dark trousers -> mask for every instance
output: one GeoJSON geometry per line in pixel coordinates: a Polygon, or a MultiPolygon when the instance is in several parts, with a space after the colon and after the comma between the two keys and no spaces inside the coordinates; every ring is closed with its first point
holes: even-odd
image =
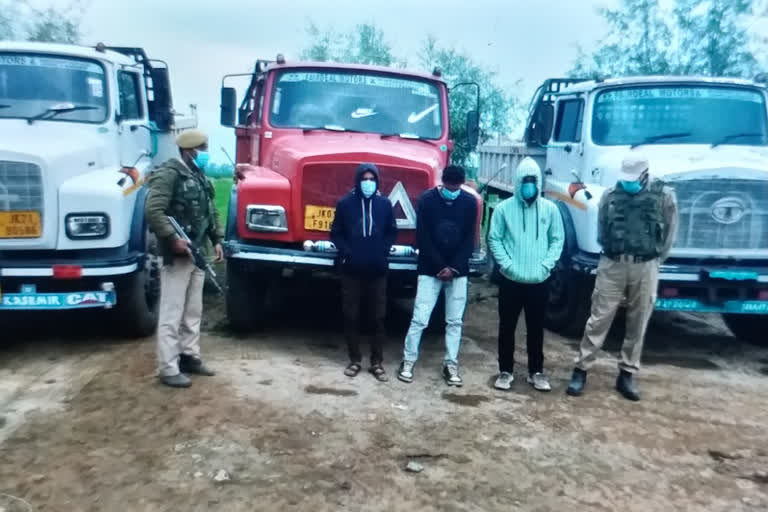
{"type": "Polygon", "coordinates": [[[524,310],[527,334],[528,371],[530,375],[543,371],[543,327],[545,311],[548,299],[547,283],[533,284],[518,283],[502,277],[499,289],[498,307],[499,317],[499,336],[498,340],[499,366],[501,372],[512,372],[514,364],[515,338],[515,332],[520,312],[524,310]]]}
{"type": "Polygon", "coordinates": [[[371,343],[371,365],[381,364],[383,357],[383,345],[385,337],[386,296],[387,284],[386,277],[375,278],[371,279],[342,275],[342,286],[344,325],[344,330],[351,362],[360,363],[362,359],[359,342],[360,335],[359,324],[361,307],[368,313],[364,320],[374,328],[374,334],[371,343]]]}

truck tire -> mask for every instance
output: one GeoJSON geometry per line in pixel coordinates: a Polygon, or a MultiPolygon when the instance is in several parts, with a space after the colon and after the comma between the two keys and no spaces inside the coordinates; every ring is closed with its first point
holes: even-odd
{"type": "Polygon", "coordinates": [[[254,273],[249,271],[245,264],[230,259],[227,261],[226,306],[227,318],[231,329],[238,333],[246,333],[251,331],[263,324],[265,316],[268,278],[261,279],[254,273]]]}
{"type": "Polygon", "coordinates": [[[134,338],[151,336],[155,332],[158,324],[160,296],[160,260],[156,238],[152,234],[146,233],[146,249],[144,261],[144,266],[135,272],[126,276],[117,283],[117,303],[115,312],[120,328],[121,335],[134,338]]]}
{"type": "Polygon", "coordinates": [[[578,245],[575,231],[570,213],[565,205],[560,202],[555,202],[562,216],[565,236],[563,252],[549,280],[549,301],[545,318],[545,324],[548,329],[564,336],[577,338],[582,336],[586,322],[589,317],[591,305],[591,296],[594,285],[594,279],[591,275],[579,273],[572,269],[571,259],[578,249],[578,245]]]}
{"type": "Polygon", "coordinates": [[[723,319],[725,323],[734,335],[741,340],[751,344],[763,346],[768,346],[768,319],[768,315],[732,314],[724,314],[723,319]]]}

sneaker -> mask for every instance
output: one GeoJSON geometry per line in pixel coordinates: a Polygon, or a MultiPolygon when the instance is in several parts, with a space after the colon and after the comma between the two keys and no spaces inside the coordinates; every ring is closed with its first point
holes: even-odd
{"type": "Polygon", "coordinates": [[[572,377],[567,389],[566,392],[569,396],[581,396],[585,386],[587,377],[587,372],[579,368],[575,368],[573,371],[572,377]]]}
{"type": "Polygon", "coordinates": [[[527,381],[530,384],[538,391],[546,392],[551,391],[551,386],[546,376],[542,373],[537,373],[528,376],[527,381]]]}
{"type": "Polygon", "coordinates": [[[179,368],[182,373],[189,374],[207,376],[215,376],[215,372],[209,368],[197,357],[181,354],[179,360],[179,368]]]}
{"type": "Polygon", "coordinates": [[[449,363],[444,366],[443,371],[443,376],[446,382],[450,386],[462,387],[463,381],[459,375],[458,366],[454,364],[449,363]]]}
{"type": "Polygon", "coordinates": [[[616,383],[616,389],[622,396],[628,400],[635,401],[640,401],[640,396],[632,380],[632,374],[624,370],[621,370],[616,383]]]}
{"type": "Polygon", "coordinates": [[[398,379],[404,382],[409,383],[413,382],[413,375],[414,361],[409,361],[403,360],[400,365],[399,370],[397,374],[398,379]]]}
{"type": "Polygon", "coordinates": [[[170,376],[164,376],[160,377],[161,383],[167,386],[177,388],[187,388],[191,386],[191,382],[189,378],[184,375],[180,373],[176,375],[170,376]]]}
{"type": "Polygon", "coordinates": [[[495,382],[494,387],[501,390],[510,390],[514,381],[514,377],[512,373],[506,372],[501,372],[495,382]]]}

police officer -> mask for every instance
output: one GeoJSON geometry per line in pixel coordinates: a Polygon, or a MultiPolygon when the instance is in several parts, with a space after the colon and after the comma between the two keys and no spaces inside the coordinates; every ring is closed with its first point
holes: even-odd
{"type": "Polygon", "coordinates": [[[619,375],[616,382],[616,390],[628,400],[637,401],[640,397],[631,376],[639,370],[645,331],[656,301],[659,266],[667,257],[675,239],[678,222],[676,199],[673,191],[661,181],[649,179],[649,164],[646,158],[636,153],[631,153],[623,160],[621,176],[616,186],[606,191],[599,205],[598,240],[604,250],[599,262],[592,300],[591,315],[587,323],[567,394],[577,396],[581,394],[586,382],[586,374],[603,344],[622,299],[626,296],[626,330],[619,363],[619,375]]]}
{"type": "Polygon", "coordinates": [[[200,330],[202,310],[202,296],[205,274],[194,263],[187,243],[176,235],[166,216],[173,216],[194,243],[200,245],[207,238],[214,247],[217,263],[224,259],[219,234],[220,224],[213,200],[214,194],[213,186],[203,173],[209,161],[207,134],[199,130],[186,130],[175,139],[180,151],[180,159],[172,158],[153,171],[148,181],[149,193],[145,207],[145,214],[151,230],[157,235],[163,259],[161,274],[161,295],[156,349],[161,383],[173,387],[189,387],[192,383],[185,374],[212,376],[214,372],[207,368],[200,357],[200,330]]]}

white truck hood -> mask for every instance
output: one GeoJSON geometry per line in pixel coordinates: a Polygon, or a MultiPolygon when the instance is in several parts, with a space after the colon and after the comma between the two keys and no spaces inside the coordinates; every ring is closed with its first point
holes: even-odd
{"type": "MultiPolygon", "coordinates": [[[[648,145],[631,150],[643,154],[649,159],[651,176],[673,181],[692,177],[712,179],[732,177],[738,177],[742,179],[768,180],[768,147],[726,145],[712,148],[708,145],[648,145]]],[[[629,150],[626,146],[612,149],[597,159],[596,166],[601,172],[603,186],[611,186],[616,183],[622,160],[629,150]]]]}

